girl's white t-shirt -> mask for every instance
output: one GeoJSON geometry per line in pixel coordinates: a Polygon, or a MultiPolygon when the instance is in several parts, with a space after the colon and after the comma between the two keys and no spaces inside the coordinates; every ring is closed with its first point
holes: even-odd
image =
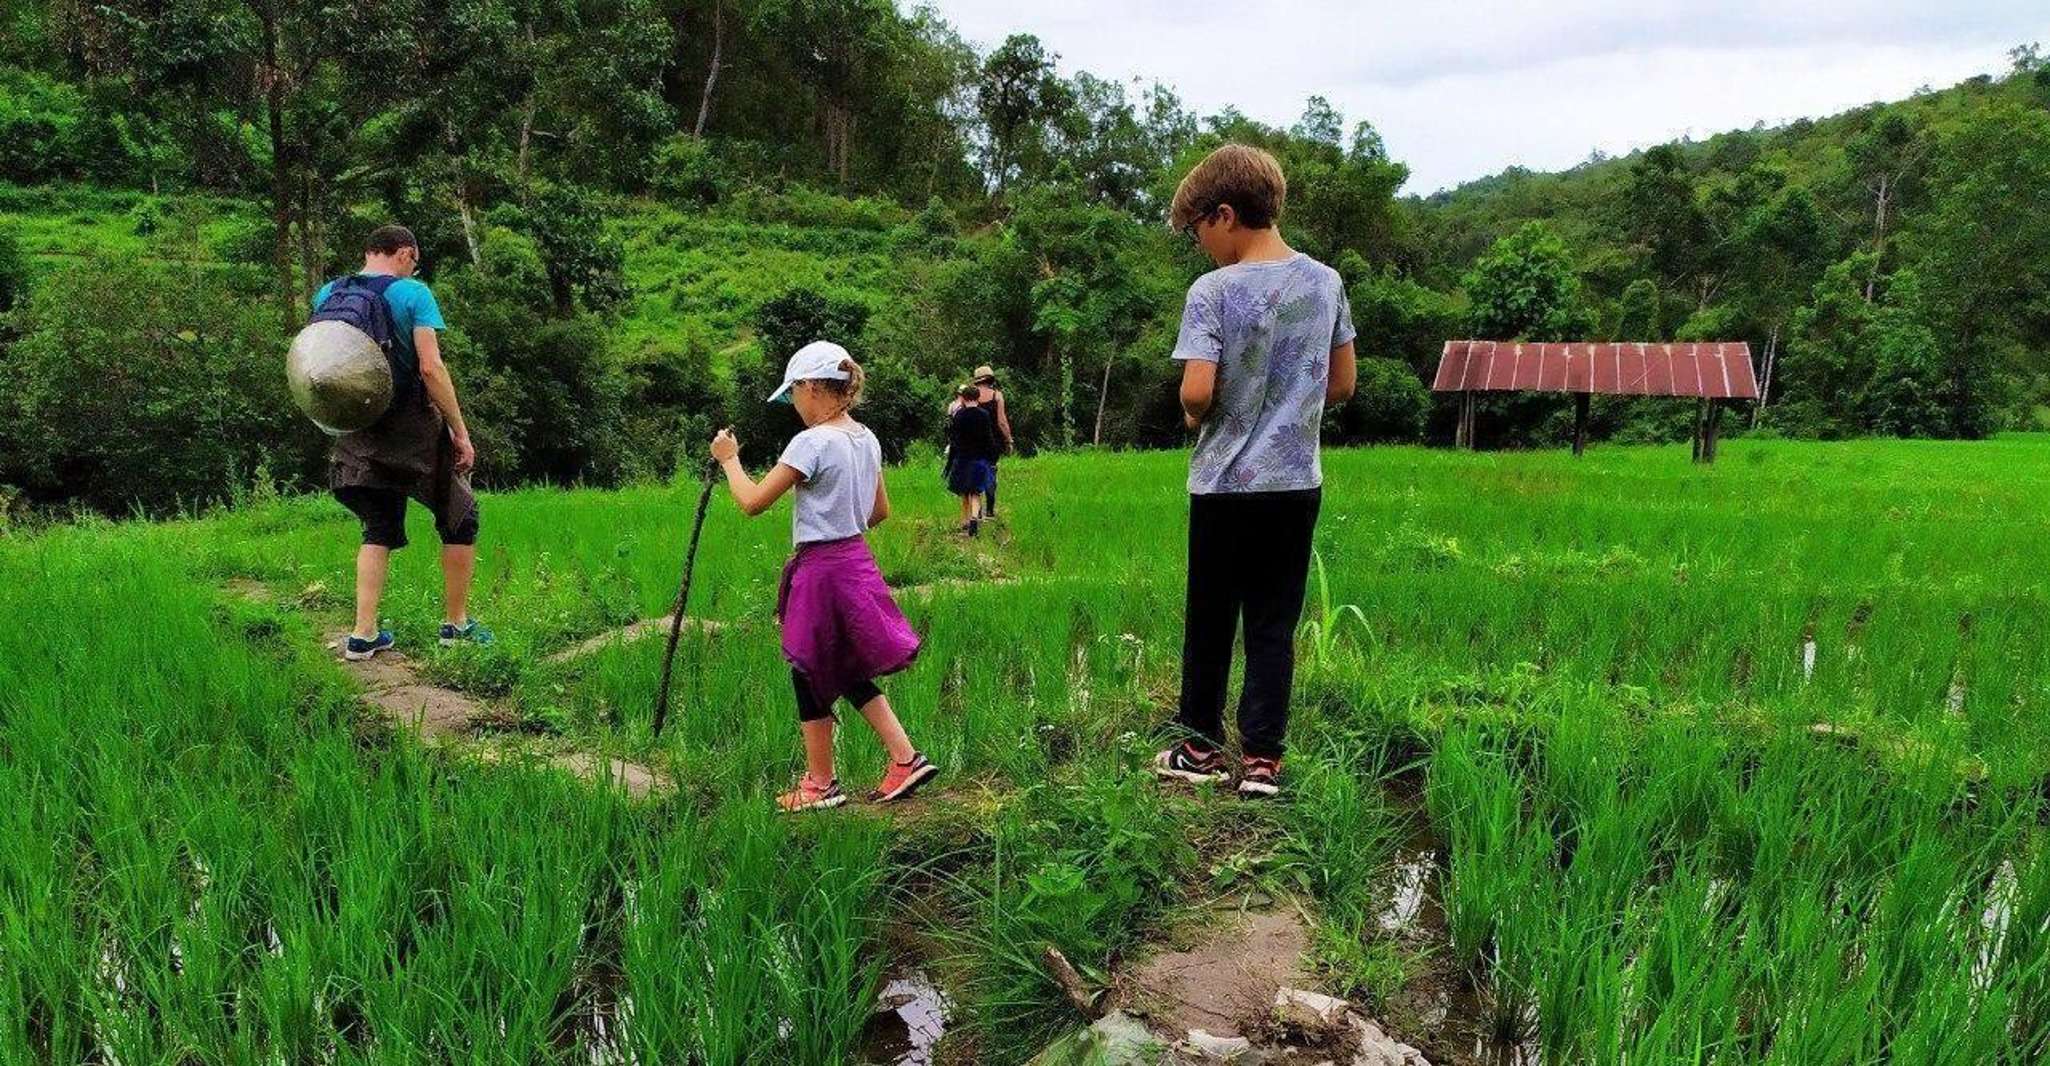
{"type": "Polygon", "coordinates": [[[877,437],[865,427],[856,423],[848,426],[820,425],[804,430],[791,440],[778,461],[795,469],[802,476],[794,491],[793,543],[800,544],[843,539],[864,534],[873,512],[883,462],[877,437]]]}

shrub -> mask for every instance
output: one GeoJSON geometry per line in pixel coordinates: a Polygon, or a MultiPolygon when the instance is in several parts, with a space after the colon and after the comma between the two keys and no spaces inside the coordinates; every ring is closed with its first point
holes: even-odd
{"type": "Polygon", "coordinates": [[[273,305],[237,299],[216,272],[162,268],[130,259],[90,259],[51,275],[33,290],[19,317],[21,336],[0,368],[0,397],[13,438],[0,453],[0,482],[20,484],[34,500],[73,500],[114,513],[136,507],[154,512],[230,498],[264,466],[289,486],[310,486],[321,468],[327,440],[294,408],[285,391],[280,358],[287,346],[273,305]]]}
{"type": "Polygon", "coordinates": [[[479,448],[479,479],[502,486],[532,480],[563,482],[615,478],[624,464],[621,433],[628,381],[602,319],[590,313],[557,314],[547,273],[533,244],[518,235],[500,233],[484,246],[482,266],[454,270],[439,288],[450,326],[444,347],[479,448]]]}
{"type": "Polygon", "coordinates": [[[755,314],[755,328],[767,358],[778,365],[801,346],[815,340],[830,340],[854,350],[870,314],[867,305],[844,297],[828,296],[812,289],[794,288],[763,304],[755,314]]]}
{"type": "Polygon", "coordinates": [[[707,206],[726,198],[728,181],[726,169],[711,147],[705,141],[683,134],[674,134],[659,144],[651,160],[650,186],[661,199],[677,203],[707,206]]]}
{"type": "Polygon", "coordinates": [[[1409,365],[1392,359],[1367,357],[1358,359],[1358,378],[1354,397],[1327,417],[1327,429],[1341,443],[1380,443],[1414,441],[1421,438],[1431,406],[1430,395],[1409,365]]]}

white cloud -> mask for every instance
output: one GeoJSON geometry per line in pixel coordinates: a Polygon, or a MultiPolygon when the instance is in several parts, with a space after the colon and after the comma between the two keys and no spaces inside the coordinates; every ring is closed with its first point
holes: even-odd
{"type": "Polygon", "coordinates": [[[1495,2],[1429,6],[1323,0],[1206,2],[1047,0],[1028,5],[992,0],[934,0],[940,13],[984,49],[1011,32],[1034,32],[1062,57],[1063,69],[1164,81],[1205,114],[1230,104],[1263,121],[1287,125],[1312,93],[1326,95],[1352,120],[1367,119],[1382,130],[1391,154],[1413,168],[1408,191],[1426,192],[1518,164],[1540,170],[1570,166],[1596,147],[1615,154],[1676,137],[1824,114],[2005,68],[2008,47],[2039,38],[2050,44],[2050,10],[2039,0],[1997,0],[1952,4],[1890,0],[1812,3],[1562,0],[1546,4],[1495,2]]]}

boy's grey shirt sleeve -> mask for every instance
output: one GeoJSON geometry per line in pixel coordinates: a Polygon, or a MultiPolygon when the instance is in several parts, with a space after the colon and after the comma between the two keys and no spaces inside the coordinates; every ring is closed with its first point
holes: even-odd
{"type": "Polygon", "coordinates": [[[1223,328],[1216,297],[1216,285],[1211,282],[1214,275],[1207,275],[1193,283],[1188,292],[1173,357],[1177,360],[1220,361],[1224,350],[1223,328]]]}
{"type": "Polygon", "coordinates": [[[1332,281],[1335,292],[1335,303],[1336,313],[1332,336],[1331,346],[1334,350],[1355,340],[1356,334],[1349,305],[1349,297],[1341,277],[1334,271],[1332,275],[1332,281]]]}

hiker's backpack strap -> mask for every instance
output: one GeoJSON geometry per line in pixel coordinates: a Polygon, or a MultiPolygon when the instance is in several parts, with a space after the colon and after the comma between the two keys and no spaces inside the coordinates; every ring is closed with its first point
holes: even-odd
{"type": "Polygon", "coordinates": [[[389,275],[370,275],[354,274],[335,279],[328,294],[309,321],[342,321],[360,330],[372,339],[385,354],[391,369],[394,385],[393,408],[417,403],[425,393],[411,337],[401,337],[387,298],[387,290],[400,279],[389,275]]]}

